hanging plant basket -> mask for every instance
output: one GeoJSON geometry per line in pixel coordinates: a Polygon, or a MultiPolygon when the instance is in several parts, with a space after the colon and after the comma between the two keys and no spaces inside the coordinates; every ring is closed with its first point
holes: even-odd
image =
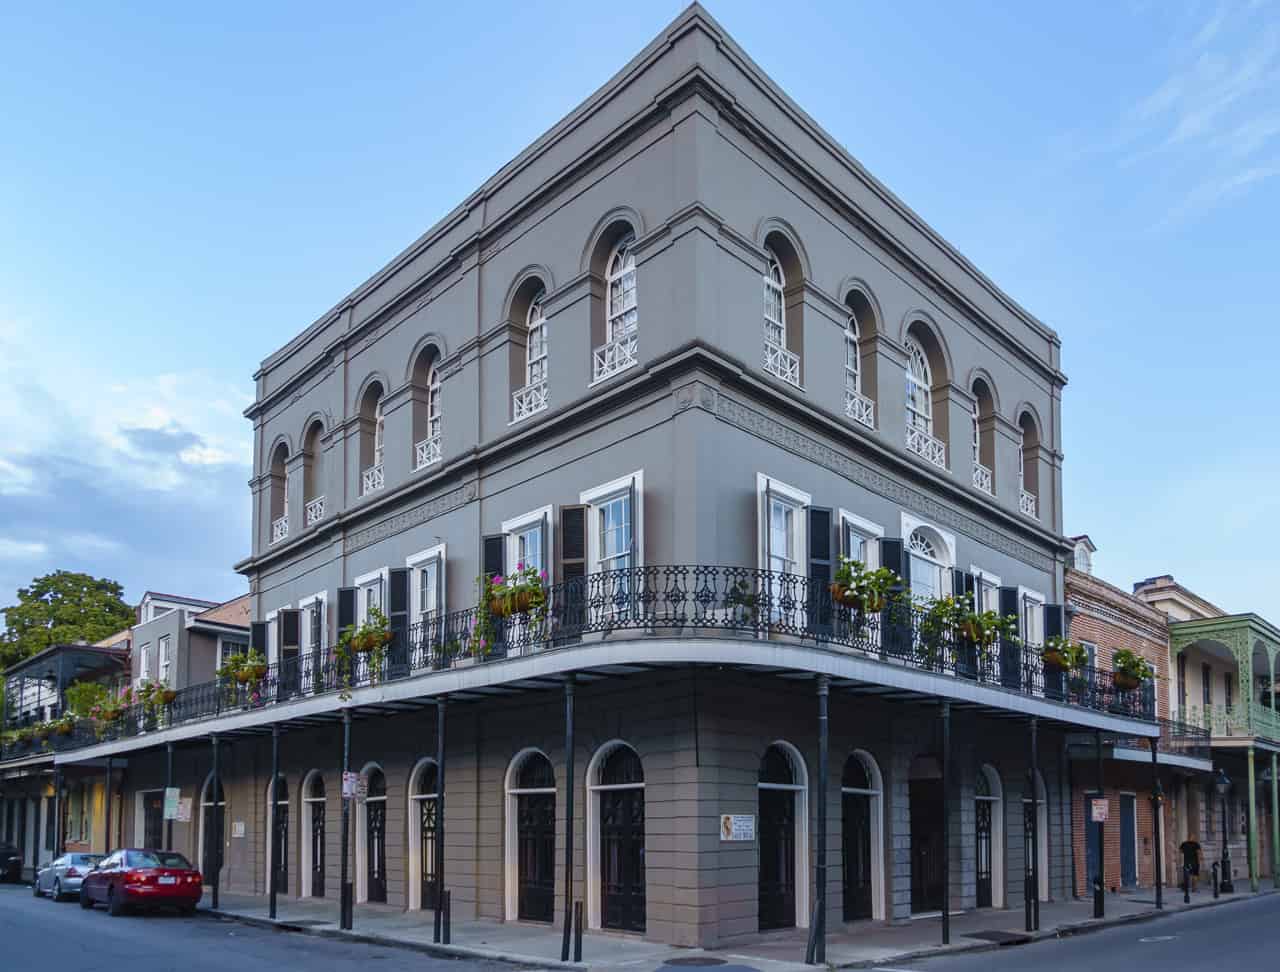
{"type": "Polygon", "coordinates": [[[177,691],[173,689],[163,689],[158,694],[158,698],[161,704],[166,705],[172,704],[176,699],[177,695],[177,691]]]}
{"type": "Polygon", "coordinates": [[[870,594],[861,599],[861,605],[864,611],[868,613],[877,613],[883,610],[885,606],[885,597],[881,594],[870,594]]]}
{"type": "Polygon", "coordinates": [[[64,736],[70,735],[72,732],[74,727],[72,723],[64,722],[56,725],[54,730],[57,735],[64,736]]]}
{"type": "MultiPolygon", "coordinates": [[[[1047,650],[1042,653],[1042,660],[1046,671],[1065,672],[1069,667],[1067,659],[1061,652],[1054,650],[1047,650]]],[[[1117,676],[1117,685],[1119,682],[1119,676],[1117,676]]]]}
{"type": "Polygon", "coordinates": [[[979,624],[975,621],[971,619],[967,619],[961,622],[961,632],[964,638],[972,642],[981,642],[983,639],[983,633],[979,624]]]}
{"type": "Polygon", "coordinates": [[[1117,690],[1124,692],[1132,691],[1140,686],[1141,681],[1137,676],[1121,671],[1116,671],[1113,676],[1114,683],[1117,690]]]}

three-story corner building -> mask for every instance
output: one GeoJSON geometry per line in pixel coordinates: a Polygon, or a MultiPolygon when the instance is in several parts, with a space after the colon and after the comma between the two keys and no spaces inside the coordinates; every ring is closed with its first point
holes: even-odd
{"type": "Polygon", "coordinates": [[[178,752],[174,781],[195,808],[173,837],[223,888],[334,899],[341,893],[341,771],[358,773],[365,796],[352,807],[350,872],[355,900],[433,909],[448,890],[454,918],[554,923],[580,900],[585,926],[710,947],[778,929],[904,919],[945,909],[1000,908],[1069,894],[1070,816],[1064,733],[1087,729],[1158,738],[1152,707],[1098,671],[1091,693],[1075,694],[1041,665],[1037,644],[1064,627],[1059,339],[956,252],[796,106],[698,5],[685,11],[618,74],[351,295],[265,360],[256,375],[253,554],[238,566],[250,581],[254,642],[270,667],[183,689],[168,723],[118,732],[61,760],[129,758],[124,819],[136,820],[135,793],[167,782],[166,750],[178,752]],[[839,556],[894,569],[919,604],[953,593],[1018,619],[1021,637],[983,647],[931,624],[924,607],[838,604],[829,589],[839,556]],[[339,645],[340,633],[377,615],[389,617],[393,641],[367,654],[339,645]],[[478,578],[543,576],[532,604],[481,596],[478,578]]]}
{"type": "Polygon", "coordinates": [[[1197,826],[1207,865],[1211,859],[1221,861],[1221,873],[1247,880],[1254,891],[1263,877],[1269,877],[1280,886],[1280,782],[1277,778],[1280,759],[1280,721],[1276,705],[1275,678],[1280,671],[1280,630],[1255,613],[1228,614],[1180,584],[1170,575],[1159,575],[1134,584],[1135,595],[1165,613],[1169,619],[1171,674],[1168,685],[1171,706],[1186,721],[1209,733],[1216,774],[1188,795],[1189,819],[1197,826]]]}

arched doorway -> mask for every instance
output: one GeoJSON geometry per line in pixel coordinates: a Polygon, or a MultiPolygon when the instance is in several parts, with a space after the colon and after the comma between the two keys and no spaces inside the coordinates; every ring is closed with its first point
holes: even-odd
{"type": "Polygon", "coordinates": [[[614,741],[599,749],[588,768],[588,904],[589,926],[643,932],[646,926],[645,789],[643,766],[638,753],[624,742],[614,741]]]}
{"type": "Polygon", "coordinates": [[[859,750],[851,754],[846,762],[842,776],[842,844],[843,920],[884,919],[883,888],[883,784],[878,765],[869,753],[859,750]]]}
{"type": "Polygon", "coordinates": [[[758,928],[764,930],[807,925],[807,790],[807,773],[798,750],[788,743],[778,741],[770,745],[761,761],[758,779],[759,860],[758,873],[758,928]]]}
{"type": "Polygon", "coordinates": [[[409,909],[435,910],[437,903],[436,867],[438,835],[438,767],[433,759],[424,759],[419,761],[411,776],[409,792],[409,822],[411,835],[416,831],[416,839],[409,840],[409,909]]]}
{"type": "Polygon", "coordinates": [[[223,865],[223,855],[226,812],[225,794],[220,779],[215,789],[212,772],[207,779],[202,790],[201,803],[200,867],[205,883],[213,882],[223,865]]]}
{"type": "Polygon", "coordinates": [[[526,921],[551,922],[554,914],[556,794],[554,771],[549,759],[540,751],[531,749],[518,754],[509,767],[506,779],[507,838],[506,843],[507,917],[526,921]]]}
{"type": "Polygon", "coordinates": [[[976,906],[981,907],[1002,907],[1004,903],[1004,824],[1003,791],[998,772],[992,766],[985,764],[979,768],[975,784],[976,906]]]}
{"type": "Polygon", "coordinates": [[[909,778],[909,802],[911,845],[911,909],[913,914],[928,913],[941,910],[944,897],[943,868],[943,829],[945,825],[941,766],[937,758],[932,756],[919,756],[912,761],[909,778]]]}
{"type": "Polygon", "coordinates": [[[326,799],[324,782],[321,772],[313,769],[305,778],[302,789],[302,823],[305,830],[302,846],[303,859],[301,872],[302,896],[323,898],[325,894],[325,835],[326,799]]]}
{"type": "MultiPolygon", "coordinates": [[[[1049,901],[1049,856],[1047,795],[1043,778],[1037,769],[1035,775],[1036,809],[1036,854],[1038,870],[1038,892],[1040,901],[1049,901]]],[[[1031,824],[1033,809],[1032,800],[1025,794],[1023,800],[1024,846],[1025,876],[1027,881],[1031,881],[1031,863],[1032,859],[1031,824]]]]}
{"type": "Polygon", "coordinates": [[[274,888],[277,894],[288,894],[289,795],[287,782],[283,774],[277,777],[274,785],[268,784],[266,821],[267,845],[266,859],[268,889],[274,888]]]}
{"type": "Polygon", "coordinates": [[[357,880],[356,897],[359,902],[385,903],[387,899],[386,866],[386,781],[382,769],[372,764],[362,774],[366,781],[367,795],[361,806],[356,846],[357,856],[356,876],[357,880]]]}

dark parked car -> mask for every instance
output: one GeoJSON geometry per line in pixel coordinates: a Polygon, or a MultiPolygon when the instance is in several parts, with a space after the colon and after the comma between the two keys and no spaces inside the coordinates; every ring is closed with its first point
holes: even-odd
{"type": "Polygon", "coordinates": [[[88,909],[99,903],[106,904],[111,915],[119,916],[136,907],[151,909],[163,907],[176,908],[185,915],[193,912],[202,895],[202,877],[180,853],[146,849],[121,849],[110,854],[88,873],[81,884],[79,900],[81,907],[88,909]]]}
{"type": "Polygon", "coordinates": [[[16,882],[21,880],[22,861],[20,852],[14,844],[7,842],[0,842],[0,880],[16,882]]]}
{"type": "Polygon", "coordinates": [[[33,893],[38,897],[48,893],[56,901],[64,898],[78,895],[84,876],[103,859],[104,854],[68,853],[57,858],[40,869],[33,884],[33,893]]]}

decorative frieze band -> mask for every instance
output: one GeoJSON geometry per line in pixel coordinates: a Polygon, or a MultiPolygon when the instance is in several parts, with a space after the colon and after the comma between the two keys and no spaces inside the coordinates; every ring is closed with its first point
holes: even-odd
{"type": "Polygon", "coordinates": [[[471,481],[407,510],[395,514],[379,522],[350,535],[345,551],[350,554],[370,545],[397,535],[407,530],[460,507],[474,500],[477,495],[477,483],[471,481]]]}

